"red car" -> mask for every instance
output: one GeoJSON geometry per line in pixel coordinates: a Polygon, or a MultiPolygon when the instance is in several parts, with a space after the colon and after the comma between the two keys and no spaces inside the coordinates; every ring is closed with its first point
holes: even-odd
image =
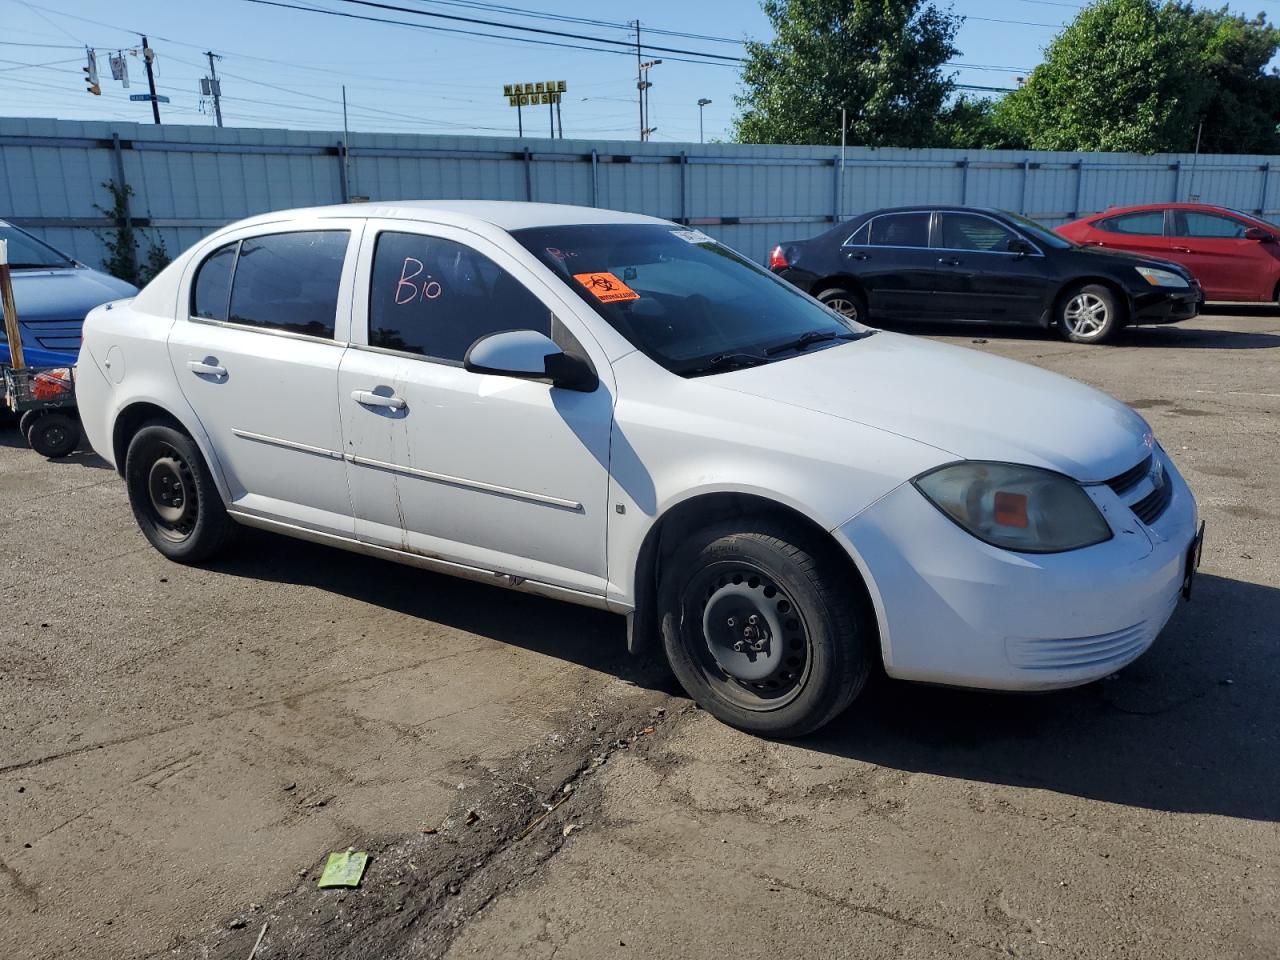
{"type": "Polygon", "coordinates": [[[1172,261],[1187,267],[1201,283],[1207,300],[1248,301],[1276,301],[1280,296],[1280,227],[1236,210],[1207,204],[1175,203],[1112,208],[1056,228],[1057,232],[1076,243],[1122,250],[1172,261]]]}

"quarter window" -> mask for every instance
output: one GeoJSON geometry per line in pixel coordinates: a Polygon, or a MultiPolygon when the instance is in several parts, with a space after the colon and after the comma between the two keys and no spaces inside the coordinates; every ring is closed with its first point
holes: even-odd
{"type": "Polygon", "coordinates": [[[238,246],[238,241],[218,248],[202,262],[197,272],[192,294],[191,312],[193,316],[223,321],[227,319],[230,296],[232,271],[238,246]]]}
{"type": "Polygon", "coordinates": [[[1226,216],[1192,211],[1178,213],[1175,218],[1176,236],[1211,238],[1243,238],[1247,227],[1245,223],[1226,216]]]}
{"type": "Polygon", "coordinates": [[[930,214],[926,212],[880,215],[870,222],[870,245],[905,247],[928,247],[929,223],[930,214]]]}
{"type": "Polygon", "coordinates": [[[943,212],[941,216],[941,247],[953,250],[1008,252],[1010,242],[1016,235],[990,218],[968,214],[943,212]]]}
{"type": "Polygon", "coordinates": [[[259,236],[243,240],[234,266],[228,320],[233,323],[324,338],[334,337],[339,285],[350,234],[344,230],[297,232],[259,236]]]}
{"type": "Polygon", "coordinates": [[[1164,212],[1160,210],[1134,213],[1107,218],[1096,223],[1097,228],[1107,232],[1132,235],[1161,236],[1164,232],[1164,212]]]}
{"type": "Polygon", "coordinates": [[[482,336],[506,330],[533,330],[551,336],[552,316],[547,307],[522,284],[495,263],[469,247],[451,240],[417,234],[382,232],[377,241],[372,272],[369,314],[369,345],[408,352],[439,360],[461,362],[469,346],[482,336]]]}

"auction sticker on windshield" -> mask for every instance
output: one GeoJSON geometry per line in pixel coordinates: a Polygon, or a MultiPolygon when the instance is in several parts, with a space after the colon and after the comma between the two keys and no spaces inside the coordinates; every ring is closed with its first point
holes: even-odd
{"type": "Polygon", "coordinates": [[[714,238],[698,230],[675,230],[670,231],[672,235],[691,244],[714,243],[714,238]]]}
{"type": "Polygon", "coordinates": [[[611,272],[591,272],[589,273],[575,274],[574,278],[602,302],[607,303],[626,301],[640,299],[640,295],[630,288],[611,272]]]}

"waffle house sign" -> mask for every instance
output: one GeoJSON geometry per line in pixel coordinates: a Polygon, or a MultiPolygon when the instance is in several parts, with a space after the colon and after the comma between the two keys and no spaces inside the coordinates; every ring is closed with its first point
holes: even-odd
{"type": "Polygon", "coordinates": [[[506,84],[503,89],[510,106],[517,107],[538,105],[557,104],[561,102],[562,95],[568,88],[565,80],[529,83],[506,84]]]}

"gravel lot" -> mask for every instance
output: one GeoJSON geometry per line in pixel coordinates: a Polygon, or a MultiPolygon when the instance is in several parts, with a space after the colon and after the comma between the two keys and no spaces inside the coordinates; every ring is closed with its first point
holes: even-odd
{"type": "Polygon", "coordinates": [[[88,452],[51,464],[24,449],[11,426],[0,430],[0,637],[0,954],[14,958],[247,957],[266,924],[256,958],[429,957],[979,957],[1273,958],[1280,954],[1280,431],[1280,311],[1235,306],[1173,328],[1130,331],[1113,347],[1074,346],[1040,333],[932,325],[922,333],[1035,363],[1104,388],[1145,414],[1197,493],[1209,529],[1194,601],[1182,607],[1150,653],[1116,677],[1076,691],[1024,698],[918,687],[880,679],[833,727],[800,743],[768,743],[725,728],[690,706],[658,666],[625,657],[621,619],[264,535],[248,535],[234,555],[204,570],[169,565],[137,533],[118,476],[88,452]],[[362,889],[344,894],[313,887],[324,853],[350,844],[374,854],[362,889]]]}

